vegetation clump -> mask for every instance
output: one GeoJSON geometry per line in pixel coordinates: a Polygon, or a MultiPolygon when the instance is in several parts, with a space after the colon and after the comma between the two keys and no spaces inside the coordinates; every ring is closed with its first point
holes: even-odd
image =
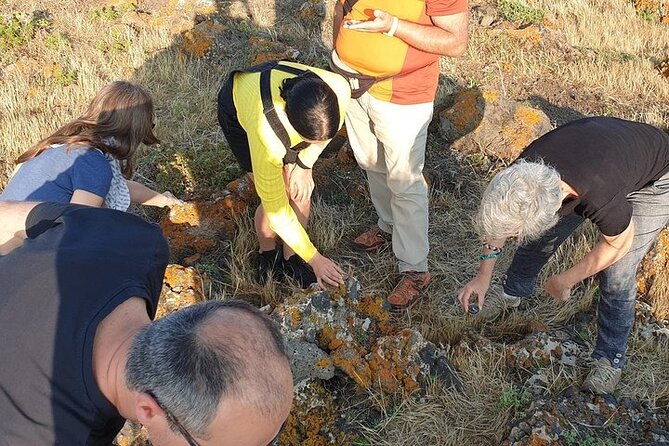
{"type": "Polygon", "coordinates": [[[17,12],[12,14],[8,18],[0,17],[0,50],[6,50],[21,46],[33,39],[38,30],[48,28],[51,23],[45,14],[37,12],[30,14],[17,12]]]}
{"type": "Polygon", "coordinates": [[[543,9],[531,7],[520,1],[516,0],[500,0],[499,5],[500,11],[504,19],[523,25],[528,25],[536,23],[542,20],[545,16],[545,12],[543,9]]]}

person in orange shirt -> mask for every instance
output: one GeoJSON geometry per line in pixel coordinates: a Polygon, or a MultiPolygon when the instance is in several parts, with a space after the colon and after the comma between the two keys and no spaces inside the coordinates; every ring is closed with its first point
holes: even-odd
{"type": "Polygon", "coordinates": [[[252,175],[261,203],[255,214],[255,226],[259,241],[258,272],[260,281],[264,282],[270,274],[281,274],[294,279],[304,288],[317,281],[319,285],[338,285],[343,283],[343,272],[336,263],[319,253],[306,232],[314,183],[311,169],[325,147],[343,124],[345,111],[350,98],[350,88],[343,77],[332,72],[292,62],[282,61],[272,61],[232,72],[219,92],[218,101],[218,119],[227,141],[240,166],[252,175]],[[282,254],[276,247],[277,235],[283,242],[282,254]]]}
{"type": "Polygon", "coordinates": [[[415,303],[430,280],[427,258],[429,250],[428,235],[428,189],[422,174],[424,164],[428,125],[432,118],[434,98],[438,84],[440,56],[459,57],[466,51],[468,36],[468,0],[338,0],[335,11],[334,30],[334,49],[330,67],[350,80],[353,91],[346,117],[346,125],[350,143],[358,163],[366,172],[372,201],[378,216],[378,223],[354,240],[354,244],[366,251],[374,251],[391,240],[401,276],[400,280],[388,297],[389,303],[396,309],[408,308],[415,303]]]}

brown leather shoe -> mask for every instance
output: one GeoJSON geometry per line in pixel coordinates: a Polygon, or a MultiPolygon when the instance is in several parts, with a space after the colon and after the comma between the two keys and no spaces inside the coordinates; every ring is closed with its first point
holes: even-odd
{"type": "Polygon", "coordinates": [[[431,274],[427,272],[405,271],[402,275],[401,279],[394,289],[388,297],[388,301],[391,305],[394,311],[399,311],[411,308],[418,301],[421,296],[422,292],[427,286],[431,278],[431,274]]]}
{"type": "Polygon", "coordinates": [[[378,249],[392,241],[392,235],[381,230],[378,225],[374,225],[368,230],[357,237],[353,241],[354,246],[358,249],[369,252],[378,250],[378,249]]]}

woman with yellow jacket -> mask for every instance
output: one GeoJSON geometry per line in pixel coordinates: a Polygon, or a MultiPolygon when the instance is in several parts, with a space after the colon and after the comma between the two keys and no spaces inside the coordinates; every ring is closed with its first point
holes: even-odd
{"type": "Polygon", "coordinates": [[[320,254],[306,233],[314,184],[311,170],[322,151],[342,125],[350,95],[349,83],[341,76],[328,71],[292,62],[273,61],[231,72],[218,95],[218,119],[231,150],[242,168],[251,174],[261,202],[255,213],[255,227],[259,242],[258,269],[260,282],[265,281],[269,275],[281,272],[288,277],[292,277],[305,287],[315,282],[335,286],[343,283],[343,271],[336,263],[320,254]],[[283,242],[283,256],[276,246],[277,235],[283,242]]]}

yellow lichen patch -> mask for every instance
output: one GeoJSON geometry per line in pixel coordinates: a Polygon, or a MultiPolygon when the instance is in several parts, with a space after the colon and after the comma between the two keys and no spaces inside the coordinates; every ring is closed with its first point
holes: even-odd
{"type": "Polygon", "coordinates": [[[365,295],[355,307],[353,308],[362,315],[373,318],[377,322],[386,322],[390,320],[391,316],[388,310],[384,306],[384,299],[379,296],[373,296],[365,295]]]}
{"type": "Polygon", "coordinates": [[[185,307],[190,306],[205,299],[205,290],[209,285],[209,279],[205,276],[201,275],[195,268],[172,264],[167,267],[165,274],[163,289],[159,300],[156,318],[159,318],[185,307]]]}
{"type": "Polygon", "coordinates": [[[330,445],[347,446],[352,445],[352,435],[341,432],[341,428],[336,425],[340,416],[338,408],[331,394],[318,382],[311,382],[304,388],[298,388],[292,409],[282,433],[279,438],[279,444],[283,446],[326,446],[330,445]]]}
{"type": "Polygon", "coordinates": [[[199,294],[203,296],[205,283],[209,280],[205,277],[204,277],[194,268],[173,264],[167,266],[164,278],[164,283],[171,289],[177,291],[184,289],[190,289],[194,290],[199,294]]]}
{"type": "Polygon", "coordinates": [[[295,328],[299,326],[301,324],[302,320],[302,315],[298,309],[292,306],[289,310],[290,320],[292,327],[295,328]]]}
{"type": "Polygon", "coordinates": [[[320,359],[315,363],[315,367],[319,369],[330,369],[333,365],[333,364],[332,360],[328,357],[324,357],[320,359]]]}
{"type": "Polygon", "coordinates": [[[500,95],[499,91],[495,90],[483,90],[481,94],[486,102],[487,103],[495,104],[499,99],[500,95]]]}
{"type": "Polygon", "coordinates": [[[179,206],[176,206],[171,209],[169,217],[170,221],[175,224],[183,224],[187,223],[191,225],[200,225],[200,215],[197,204],[194,202],[186,202],[179,206]]]}
{"type": "Polygon", "coordinates": [[[661,4],[660,0],[634,0],[634,6],[638,13],[642,14],[653,13],[658,12],[661,8],[661,4]]]}
{"type": "Polygon", "coordinates": [[[644,260],[637,275],[637,284],[639,292],[646,295],[651,304],[653,313],[656,318],[660,320],[669,318],[669,229],[665,229],[660,232],[655,248],[648,253],[644,260]]]}
{"type": "Polygon", "coordinates": [[[518,154],[535,139],[536,135],[535,127],[541,122],[542,118],[540,112],[528,106],[522,105],[517,107],[512,120],[508,123],[502,126],[501,132],[508,147],[509,155],[514,156],[518,154]]]}
{"type": "Polygon", "coordinates": [[[318,334],[318,343],[321,348],[326,349],[335,350],[329,347],[332,342],[336,339],[336,332],[331,326],[327,325],[322,328],[318,334]]]}
{"type": "Polygon", "coordinates": [[[412,330],[406,329],[393,336],[384,338],[367,357],[372,376],[373,385],[386,394],[392,395],[399,392],[406,395],[419,390],[420,386],[416,380],[420,372],[420,366],[412,359],[412,339],[414,334],[412,330]]]}
{"type": "Polygon", "coordinates": [[[525,28],[520,29],[506,30],[506,34],[514,39],[526,44],[526,46],[534,46],[542,42],[542,33],[540,28],[536,25],[532,25],[525,28]]]}
{"type": "Polygon", "coordinates": [[[173,252],[186,255],[206,252],[215,248],[220,239],[233,237],[236,226],[232,218],[236,214],[242,212],[248,205],[234,195],[230,195],[221,199],[213,201],[193,201],[172,208],[169,214],[160,219],[160,224],[163,232],[168,239],[173,252]]]}

